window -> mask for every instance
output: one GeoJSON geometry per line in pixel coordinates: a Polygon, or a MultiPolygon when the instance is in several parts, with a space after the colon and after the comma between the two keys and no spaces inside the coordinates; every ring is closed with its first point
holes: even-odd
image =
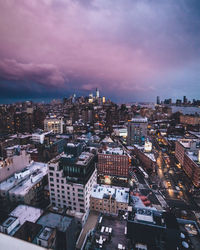
{"type": "Polygon", "coordinates": [[[49,180],[53,182],[53,178],[49,178],[51,179],[49,180]]]}
{"type": "Polygon", "coordinates": [[[80,204],[80,207],[84,207],[84,204],[80,204]]]}
{"type": "MultiPolygon", "coordinates": [[[[83,192],[83,189],[78,189],[78,192],[83,192]]],[[[86,188],[86,190],[87,190],[87,189],[86,188]]]]}
{"type": "Polygon", "coordinates": [[[57,179],[58,184],[59,183],[59,179],[57,179]]]}
{"type": "Polygon", "coordinates": [[[51,176],[53,176],[53,173],[51,172],[48,174],[51,176]]]}
{"type": "Polygon", "coordinates": [[[64,180],[61,180],[62,185],[64,182],[64,180]]]}
{"type": "Polygon", "coordinates": [[[84,209],[80,209],[80,212],[84,213],[84,209]]]}
{"type": "Polygon", "coordinates": [[[64,189],[64,186],[61,186],[62,189],[64,189]]]}
{"type": "Polygon", "coordinates": [[[78,194],[78,197],[83,197],[83,194],[78,194]]]}
{"type": "Polygon", "coordinates": [[[76,203],[74,201],[73,205],[76,206],[76,203]]]}
{"type": "Polygon", "coordinates": [[[59,174],[57,172],[56,177],[59,177],[59,174]]]}
{"type": "Polygon", "coordinates": [[[49,171],[50,170],[54,171],[54,167],[49,167],[49,171]]]}

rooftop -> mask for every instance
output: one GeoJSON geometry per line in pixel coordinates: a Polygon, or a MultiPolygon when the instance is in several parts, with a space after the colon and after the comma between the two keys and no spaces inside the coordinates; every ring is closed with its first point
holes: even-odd
{"type": "Polygon", "coordinates": [[[145,117],[135,117],[131,119],[131,122],[136,123],[147,123],[148,121],[149,120],[145,117]]]}
{"type": "Polygon", "coordinates": [[[200,245],[200,232],[198,227],[196,223],[196,222],[188,220],[180,219],[178,218],[177,220],[179,224],[179,228],[180,232],[181,243],[185,242],[189,245],[190,249],[198,250],[200,245]]]}
{"type": "Polygon", "coordinates": [[[136,144],[134,144],[134,148],[135,147],[141,151],[141,153],[142,151],[144,155],[148,157],[151,161],[156,162],[155,155],[153,153],[145,152],[145,150],[144,146],[140,146],[136,144]]]}
{"type": "Polygon", "coordinates": [[[47,212],[47,213],[43,215],[38,219],[37,224],[39,224],[45,227],[56,228],[60,231],[63,232],[65,232],[70,225],[73,219],[73,218],[67,216],[59,215],[61,214],[56,214],[51,212],[47,212]]]}
{"type": "Polygon", "coordinates": [[[41,215],[43,214],[43,210],[41,209],[30,206],[24,205],[18,205],[10,214],[11,216],[15,216],[15,217],[19,218],[20,224],[22,225],[25,221],[36,222],[41,215]]]}
{"type": "Polygon", "coordinates": [[[13,221],[14,223],[17,219],[17,218],[13,216],[9,216],[2,224],[3,227],[7,227],[11,226],[12,223],[13,225],[13,221]]]}
{"type": "Polygon", "coordinates": [[[200,165],[198,154],[197,152],[191,151],[187,151],[186,153],[189,158],[197,164],[200,165]]]}
{"type": "Polygon", "coordinates": [[[128,220],[130,221],[134,221],[136,223],[151,224],[151,225],[165,228],[166,226],[165,219],[164,221],[163,213],[156,210],[149,209],[147,208],[141,208],[143,207],[138,208],[134,207],[132,212],[129,212],[128,220]]]}
{"type": "Polygon", "coordinates": [[[93,158],[94,155],[92,153],[86,152],[82,152],[82,153],[78,158],[78,159],[76,163],[78,165],[87,165],[89,161],[93,158]]]}
{"type": "Polygon", "coordinates": [[[112,199],[114,199],[118,202],[124,203],[128,203],[129,201],[129,188],[115,187],[111,187],[100,185],[95,185],[93,188],[92,192],[91,197],[99,199],[107,198],[112,197],[112,199]]]}
{"type": "Polygon", "coordinates": [[[125,219],[117,217],[103,215],[101,221],[95,229],[93,235],[92,233],[92,237],[88,237],[88,238],[83,249],[97,249],[102,248],[106,250],[115,249],[119,249],[119,245],[122,247],[126,247],[123,249],[128,249],[128,240],[126,236],[127,228],[127,223],[125,219]]]}
{"type": "Polygon", "coordinates": [[[48,169],[46,163],[45,166],[41,167],[42,166],[35,165],[35,169],[33,168],[30,175],[27,177],[17,185],[12,188],[9,192],[9,194],[16,195],[16,196],[19,195],[23,196],[27,193],[28,193],[31,188],[37,183],[41,180],[42,180],[45,175],[47,175],[47,173],[48,169]]]}
{"type": "Polygon", "coordinates": [[[48,241],[48,240],[50,237],[53,231],[53,229],[49,227],[44,227],[40,234],[39,234],[38,238],[42,239],[43,240],[48,241]]]}
{"type": "Polygon", "coordinates": [[[28,190],[45,175],[46,175],[48,170],[47,165],[47,164],[35,162],[25,168],[21,171],[17,173],[19,177],[20,172],[21,173],[24,173],[29,171],[29,174],[25,175],[24,177],[18,178],[14,175],[4,181],[0,183],[0,190],[3,191],[11,191],[11,193],[18,194],[25,194],[27,191],[28,190]],[[34,175],[34,178],[30,179],[31,175],[34,175]],[[37,176],[36,174],[37,172],[37,176]]]}
{"type": "Polygon", "coordinates": [[[122,155],[127,155],[127,152],[121,148],[119,147],[113,147],[115,148],[111,147],[107,147],[105,151],[104,149],[102,152],[103,154],[107,154],[122,155]]]}

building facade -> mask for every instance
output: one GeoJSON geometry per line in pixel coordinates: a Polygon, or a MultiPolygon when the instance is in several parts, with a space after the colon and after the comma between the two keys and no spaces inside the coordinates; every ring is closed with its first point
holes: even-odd
{"type": "Polygon", "coordinates": [[[200,145],[199,140],[189,139],[182,139],[178,141],[176,141],[175,148],[175,155],[177,159],[180,163],[183,168],[183,169],[188,176],[196,187],[200,187],[200,145]]]}
{"type": "Polygon", "coordinates": [[[118,215],[119,211],[126,211],[128,210],[129,196],[129,190],[128,188],[114,187],[103,186],[99,185],[94,185],[90,200],[90,209],[96,211],[107,214],[116,215],[118,215]]]}
{"type": "Polygon", "coordinates": [[[49,168],[48,173],[49,183],[50,199],[53,206],[65,208],[77,212],[84,214],[83,219],[83,223],[84,223],[89,212],[90,202],[90,197],[92,190],[93,185],[96,184],[97,172],[95,166],[95,162],[94,155],[88,152],[84,152],[76,158],[71,158],[64,154],[58,158],[53,160],[49,164],[49,168]]]}
{"type": "Polygon", "coordinates": [[[49,132],[51,131],[56,134],[62,134],[63,132],[63,119],[62,117],[58,118],[60,117],[49,117],[45,119],[44,122],[44,130],[49,132]]]}
{"type": "Polygon", "coordinates": [[[134,118],[130,121],[128,123],[128,134],[127,141],[128,145],[132,145],[136,144],[143,145],[147,136],[147,129],[148,121],[146,117],[144,118],[140,117],[142,118],[134,118]]]}

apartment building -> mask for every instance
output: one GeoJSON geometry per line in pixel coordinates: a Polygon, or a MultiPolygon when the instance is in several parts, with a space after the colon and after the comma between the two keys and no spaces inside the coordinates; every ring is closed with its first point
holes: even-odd
{"type": "Polygon", "coordinates": [[[126,211],[128,210],[129,196],[129,188],[114,187],[110,187],[101,185],[95,185],[93,188],[90,200],[90,209],[96,211],[107,214],[116,215],[118,215],[119,211],[126,211]]]}
{"type": "Polygon", "coordinates": [[[103,175],[108,175],[120,177],[125,177],[127,178],[129,174],[130,158],[129,154],[123,149],[118,146],[116,147],[107,147],[104,149],[99,151],[98,156],[98,174],[103,175]]]}
{"type": "Polygon", "coordinates": [[[64,153],[60,155],[49,163],[48,170],[50,197],[51,203],[53,206],[65,208],[72,211],[83,214],[82,223],[84,223],[86,219],[89,212],[90,204],[90,197],[92,190],[93,185],[96,184],[97,174],[95,166],[95,158],[93,154],[86,152],[82,152],[79,156],[75,157],[72,155],[68,155],[64,153]]]}
{"type": "Polygon", "coordinates": [[[177,159],[180,163],[182,165],[183,169],[188,176],[196,187],[200,187],[200,143],[198,139],[183,139],[176,141],[175,154],[175,155],[177,159]]]}
{"type": "Polygon", "coordinates": [[[55,134],[62,134],[63,132],[63,119],[62,117],[50,116],[52,117],[47,117],[44,121],[44,131],[48,131],[48,132],[52,131],[55,134]]]}

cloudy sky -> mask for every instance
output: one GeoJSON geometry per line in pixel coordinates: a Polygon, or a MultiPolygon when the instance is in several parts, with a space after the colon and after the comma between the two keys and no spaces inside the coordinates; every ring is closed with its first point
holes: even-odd
{"type": "Polygon", "coordinates": [[[169,0],[165,1],[157,0],[0,0],[0,101],[31,98],[46,98],[67,96],[74,92],[78,95],[87,94],[98,87],[102,94],[118,102],[131,101],[154,101],[158,94],[162,98],[170,97],[174,98],[186,95],[190,98],[200,98],[200,0],[169,0]]]}

